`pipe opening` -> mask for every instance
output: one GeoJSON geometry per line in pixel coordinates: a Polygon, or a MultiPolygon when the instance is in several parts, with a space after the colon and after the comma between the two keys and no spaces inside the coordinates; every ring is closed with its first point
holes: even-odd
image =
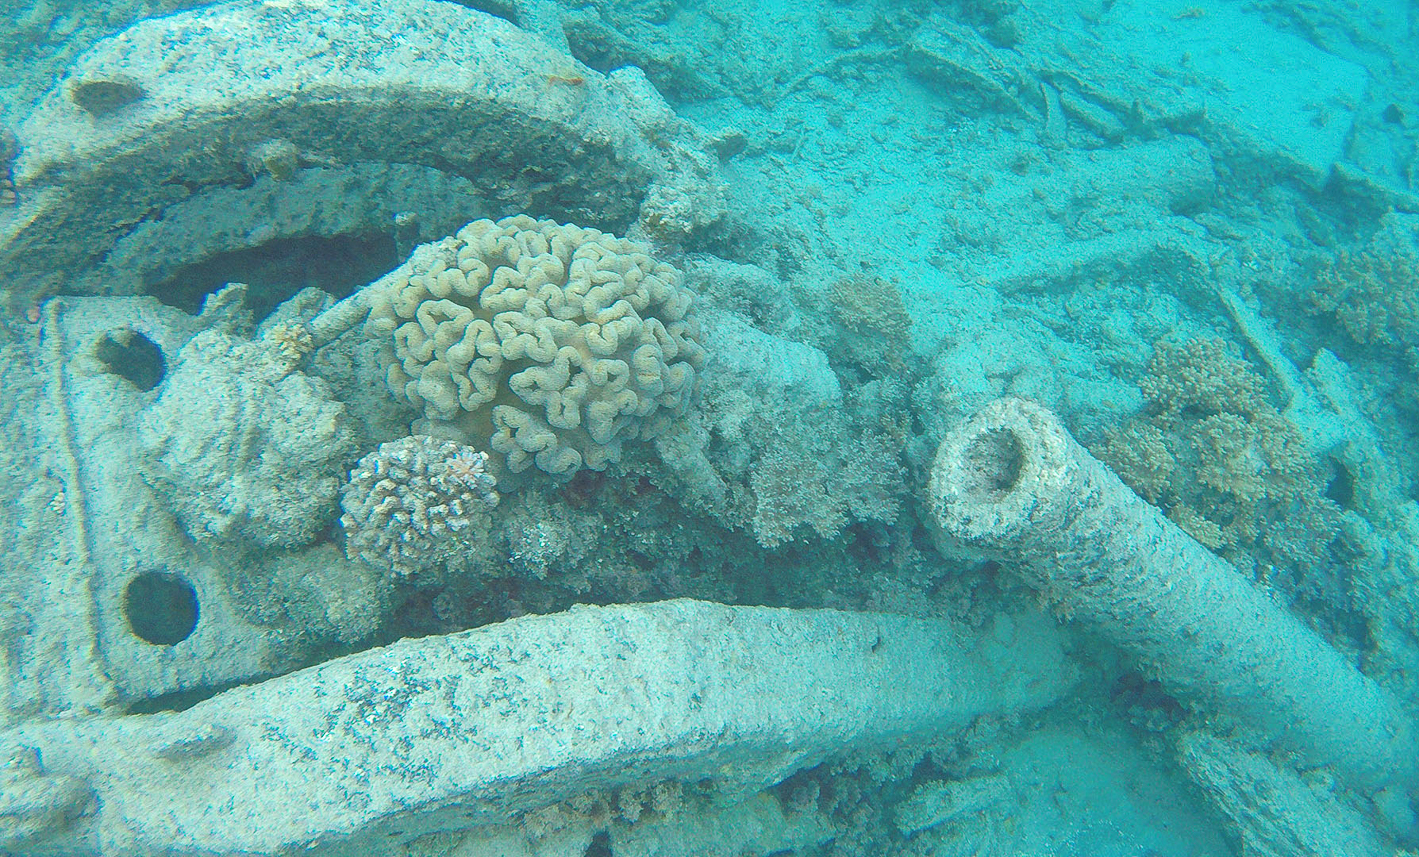
{"type": "Polygon", "coordinates": [[[961,487],[963,496],[973,503],[991,504],[1000,502],[1016,488],[1024,468],[1025,452],[1018,436],[1008,429],[995,429],[978,434],[964,450],[961,472],[965,483],[961,487]]]}

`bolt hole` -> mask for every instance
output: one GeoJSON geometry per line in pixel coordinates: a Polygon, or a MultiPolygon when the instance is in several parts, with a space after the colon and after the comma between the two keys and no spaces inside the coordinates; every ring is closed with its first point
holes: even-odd
{"type": "Polygon", "coordinates": [[[179,575],[167,572],[150,571],[139,574],[131,580],[125,589],[123,607],[125,616],[133,633],[147,643],[170,646],[181,642],[189,637],[195,628],[199,617],[199,603],[194,587],[179,575]]]}
{"type": "Polygon", "coordinates": [[[146,336],[136,331],[124,328],[106,333],[98,342],[94,352],[107,371],[126,380],[139,390],[146,392],[155,388],[165,376],[166,363],[161,349],[146,336]]]}

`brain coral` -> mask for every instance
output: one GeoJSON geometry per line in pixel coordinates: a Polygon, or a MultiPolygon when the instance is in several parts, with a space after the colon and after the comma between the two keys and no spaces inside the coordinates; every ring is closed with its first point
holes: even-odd
{"type": "Polygon", "coordinates": [[[657,436],[687,407],[697,370],[704,357],[698,326],[690,312],[692,297],[676,268],[653,260],[642,245],[595,230],[517,215],[499,221],[475,220],[451,237],[418,250],[372,305],[366,330],[385,339],[384,361],[393,394],[422,410],[428,422],[448,424],[469,441],[490,446],[514,473],[534,465],[548,473],[569,474],[583,468],[602,470],[619,459],[623,441],[657,436]]]}

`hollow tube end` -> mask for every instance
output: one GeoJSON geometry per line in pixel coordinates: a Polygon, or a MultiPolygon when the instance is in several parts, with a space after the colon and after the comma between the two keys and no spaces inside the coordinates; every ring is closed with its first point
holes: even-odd
{"type": "Polygon", "coordinates": [[[1073,465],[1073,441],[1055,415],[1043,406],[1022,398],[1011,397],[994,401],[948,435],[937,449],[925,498],[940,537],[983,547],[1009,547],[1037,537],[1053,527],[1063,525],[1081,496],[1071,488],[1080,477],[1073,465]]]}

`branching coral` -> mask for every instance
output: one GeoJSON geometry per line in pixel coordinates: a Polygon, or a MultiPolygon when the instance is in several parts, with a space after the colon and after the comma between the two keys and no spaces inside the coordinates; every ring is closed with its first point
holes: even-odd
{"type": "Polygon", "coordinates": [[[1120,426],[1110,434],[1101,450],[1101,455],[1135,492],[1151,503],[1159,503],[1168,490],[1170,479],[1177,466],[1177,462],[1170,449],[1162,430],[1151,422],[1133,421],[1120,426]]]}
{"type": "Polygon", "coordinates": [[[1319,552],[1336,532],[1339,509],[1324,496],[1323,472],[1298,431],[1267,399],[1265,380],[1219,338],[1159,343],[1141,386],[1149,408],[1143,417],[1119,427],[1100,448],[1101,455],[1136,493],[1167,510],[1172,519],[1201,542],[1215,549],[1267,547],[1287,557],[1319,552]],[[1298,534],[1290,533],[1284,538],[1264,522],[1278,516],[1303,516],[1314,525],[1306,528],[1305,545],[1290,544],[1298,534]]]}
{"type": "Polygon", "coordinates": [[[875,521],[889,525],[896,520],[906,477],[899,458],[904,441],[897,429],[906,408],[904,389],[882,381],[867,383],[846,398],[825,354],[807,345],[770,335],[731,317],[709,317],[709,330],[718,346],[705,374],[700,411],[713,438],[705,454],[730,487],[720,521],[731,527],[748,525],[761,547],[775,548],[791,540],[804,525],[823,539],[834,539],[851,521],[875,521]],[[737,490],[746,482],[750,491],[737,490]]]}
{"type": "Polygon", "coordinates": [[[1198,338],[1180,342],[1164,342],[1157,345],[1146,376],[1140,385],[1151,409],[1162,422],[1171,423],[1192,415],[1222,413],[1251,414],[1269,407],[1265,400],[1265,382],[1245,360],[1230,351],[1225,342],[1217,338],[1198,338]]]}
{"type": "Polygon", "coordinates": [[[1219,413],[1207,417],[1196,424],[1193,445],[1198,457],[1197,475],[1202,483],[1217,492],[1233,496],[1243,503],[1258,503],[1266,500],[1281,501],[1302,501],[1320,489],[1317,467],[1296,427],[1276,413],[1262,412],[1245,417],[1235,413],[1219,413]]]}
{"type": "Polygon", "coordinates": [[[906,369],[906,360],[910,355],[910,339],[911,317],[906,308],[900,290],[893,281],[879,276],[871,277],[864,274],[840,279],[833,284],[830,293],[832,314],[838,323],[837,338],[843,357],[858,365],[872,377],[898,376],[906,369]]]}
{"type": "Polygon", "coordinates": [[[470,223],[453,237],[422,248],[394,277],[393,285],[371,308],[367,330],[384,340],[388,384],[395,395],[422,410],[429,421],[447,424],[467,439],[491,446],[515,473],[533,466],[552,474],[570,474],[582,468],[602,470],[620,458],[623,441],[658,436],[686,409],[704,353],[690,308],[692,297],[675,268],[651,258],[643,246],[595,230],[521,216],[470,223]]]}
{"type": "Polygon", "coordinates": [[[1419,337],[1419,225],[1414,218],[1391,215],[1385,218],[1384,228],[1363,248],[1357,251],[1341,251],[1318,269],[1314,285],[1307,297],[1310,307],[1317,313],[1333,313],[1336,320],[1349,336],[1358,344],[1397,347],[1412,345],[1419,337]]]}
{"type": "Polygon", "coordinates": [[[753,530],[761,545],[772,548],[789,541],[796,526],[807,524],[820,538],[833,539],[848,522],[845,505],[832,491],[832,481],[822,472],[815,459],[802,459],[792,454],[791,447],[786,444],[767,449],[752,473],[750,484],[756,499],[753,530]]]}

